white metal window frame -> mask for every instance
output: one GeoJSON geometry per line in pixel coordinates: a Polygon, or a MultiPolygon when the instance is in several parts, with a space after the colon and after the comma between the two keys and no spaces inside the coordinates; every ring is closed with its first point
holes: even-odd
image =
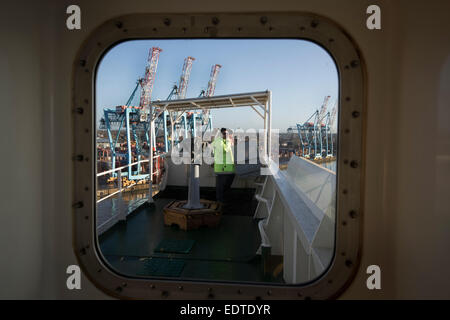
{"type": "Polygon", "coordinates": [[[86,276],[102,291],[117,298],[138,299],[161,299],[166,298],[183,299],[324,299],[337,297],[352,281],[358,269],[361,256],[364,158],[363,153],[365,107],[365,71],[362,57],[351,37],[338,25],[326,18],[306,13],[221,13],[217,14],[133,14],[112,19],[104,23],[91,33],[80,49],[73,66],[73,131],[74,135],[73,156],[73,247],[78,261],[86,276]],[[95,79],[97,66],[104,54],[118,43],[128,40],[143,39],[186,39],[250,38],[261,39],[273,38],[299,39],[312,41],[324,48],[334,60],[339,74],[339,87],[336,240],[335,255],[329,268],[321,277],[309,283],[297,285],[262,284],[151,279],[133,278],[117,274],[103,258],[98,246],[95,230],[95,114],[95,79]]]}

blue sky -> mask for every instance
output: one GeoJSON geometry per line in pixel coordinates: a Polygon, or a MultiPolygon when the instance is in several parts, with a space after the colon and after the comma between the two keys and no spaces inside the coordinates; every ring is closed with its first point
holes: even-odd
{"type": "MultiPolygon", "coordinates": [[[[185,57],[192,56],[196,59],[193,64],[186,98],[197,97],[202,89],[206,90],[212,64],[222,64],[216,86],[215,95],[233,94],[257,91],[272,90],[273,101],[272,127],[283,131],[297,123],[302,123],[320,107],[326,95],[332,95],[328,107],[330,111],[338,97],[338,76],[334,62],[326,51],[312,42],[301,40],[271,40],[267,39],[217,40],[203,39],[201,40],[138,40],[121,43],[110,50],[101,61],[98,70],[96,85],[97,120],[101,118],[103,108],[125,104],[132,92],[139,77],[143,77],[150,47],[157,46],[163,49],[160,55],[152,96],[152,100],[160,99],[165,100],[169,94],[173,85],[179,81],[185,57]]],[[[250,108],[238,109],[214,110],[212,114],[214,127],[243,128],[262,128],[262,119],[250,108]]],[[[140,89],[132,105],[138,105],[140,89]]]]}

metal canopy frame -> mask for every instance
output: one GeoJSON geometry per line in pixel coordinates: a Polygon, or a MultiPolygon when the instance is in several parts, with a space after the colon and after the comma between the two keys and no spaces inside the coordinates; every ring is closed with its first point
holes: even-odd
{"type": "Polygon", "coordinates": [[[167,112],[169,113],[171,124],[173,126],[175,122],[179,122],[178,118],[173,117],[174,113],[180,113],[182,114],[187,111],[218,109],[244,107],[250,107],[263,119],[264,129],[267,129],[267,140],[268,151],[270,148],[271,118],[272,100],[272,94],[270,90],[265,91],[245,93],[207,97],[201,97],[186,99],[160,101],[152,102],[150,106],[150,112],[152,115],[152,122],[154,123],[162,113],[167,112]],[[262,110],[260,111],[255,107],[258,107],[262,110]]]}
{"type": "Polygon", "coordinates": [[[358,272],[362,253],[362,232],[364,211],[364,171],[365,167],[364,148],[366,108],[366,66],[357,44],[341,26],[326,17],[304,12],[216,13],[163,13],[131,14],[113,18],[98,25],[81,45],[73,65],[72,99],[74,144],[73,149],[73,249],[78,262],[84,273],[95,286],[112,296],[129,299],[159,299],[163,298],[184,299],[253,299],[257,298],[280,299],[325,299],[339,296],[351,283],[358,272]],[[102,56],[111,48],[123,41],[141,39],[256,39],[301,39],[311,41],[323,47],[335,61],[339,76],[339,108],[338,119],[337,164],[336,225],[335,252],[331,265],[319,278],[311,282],[297,285],[279,285],[264,283],[173,280],[158,278],[144,279],[120,274],[111,268],[100,251],[96,234],[95,181],[96,170],[95,141],[95,73],[102,56]]]}
{"type": "MultiPolygon", "coordinates": [[[[186,111],[206,110],[245,107],[250,107],[263,119],[264,137],[264,152],[267,164],[270,165],[271,139],[271,124],[272,94],[270,90],[265,91],[245,93],[206,97],[201,97],[185,99],[158,101],[152,102],[149,107],[149,111],[152,116],[150,120],[149,131],[149,136],[151,136],[152,148],[149,150],[153,150],[154,143],[156,143],[154,125],[155,121],[163,114],[169,113],[172,135],[174,135],[174,125],[186,111]],[[261,113],[256,107],[258,107],[263,111],[261,113]],[[178,114],[180,114],[179,118],[174,117],[178,114]]],[[[148,203],[154,203],[152,196],[153,192],[152,179],[149,179],[149,194],[148,203]]],[[[150,162],[149,169],[150,178],[153,176],[153,152],[150,152],[149,159],[150,162]]],[[[194,119],[194,131],[195,129],[195,117],[194,119]]]]}
{"type": "Polygon", "coordinates": [[[195,110],[216,109],[225,108],[258,106],[265,110],[270,102],[271,91],[266,91],[245,93],[226,95],[207,97],[201,97],[185,99],[171,100],[152,102],[152,108],[159,109],[170,111],[188,111],[195,110]]]}

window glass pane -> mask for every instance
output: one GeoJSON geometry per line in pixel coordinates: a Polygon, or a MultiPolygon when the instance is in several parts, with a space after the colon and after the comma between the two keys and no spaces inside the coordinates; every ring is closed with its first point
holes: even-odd
{"type": "Polygon", "coordinates": [[[96,199],[96,229],[100,250],[107,262],[119,273],[130,276],[162,278],[294,284],[313,280],[326,270],[334,254],[336,191],[337,122],[339,82],[337,69],[331,56],[319,46],[309,41],[284,39],[234,39],[209,40],[140,40],[124,42],[112,48],[103,58],[97,70],[96,83],[96,154],[97,158],[96,199]]]}

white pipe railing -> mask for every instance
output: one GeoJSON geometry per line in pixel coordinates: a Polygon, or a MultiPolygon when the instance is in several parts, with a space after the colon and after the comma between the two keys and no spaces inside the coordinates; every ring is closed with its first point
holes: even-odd
{"type": "Polygon", "coordinates": [[[98,174],[97,173],[97,177],[99,177],[105,175],[109,173],[112,173],[118,170],[122,170],[130,166],[136,165],[140,163],[147,162],[150,160],[146,159],[145,160],[141,160],[121,167],[117,168],[102,172],[98,174]]]}
{"type": "MultiPolygon", "coordinates": [[[[127,189],[136,185],[136,183],[130,185],[124,188],[122,188],[122,179],[121,172],[122,170],[131,166],[137,165],[141,163],[149,162],[149,159],[144,159],[146,160],[141,160],[124,166],[113,169],[99,173],[95,176],[98,178],[98,177],[106,175],[118,171],[117,179],[118,183],[118,190],[96,201],[96,203],[100,203],[100,202],[113,196],[127,189]]],[[[160,170],[156,170],[151,174],[156,175],[160,173],[160,170]]],[[[162,156],[161,155],[157,155],[152,158],[155,159],[162,156]]],[[[145,175],[148,177],[148,174],[145,175]]]]}

